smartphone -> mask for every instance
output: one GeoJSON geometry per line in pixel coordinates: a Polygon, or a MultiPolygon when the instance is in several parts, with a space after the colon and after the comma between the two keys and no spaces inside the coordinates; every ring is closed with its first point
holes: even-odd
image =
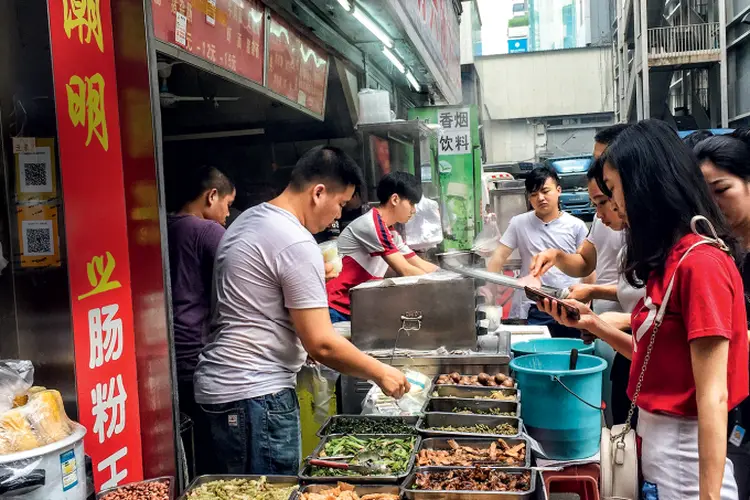
{"type": "Polygon", "coordinates": [[[529,286],[523,288],[528,299],[538,303],[542,302],[544,298],[556,303],[557,303],[558,311],[561,314],[563,307],[566,311],[568,317],[576,321],[580,319],[580,314],[578,309],[561,301],[561,300],[536,288],[528,287],[529,286]]]}

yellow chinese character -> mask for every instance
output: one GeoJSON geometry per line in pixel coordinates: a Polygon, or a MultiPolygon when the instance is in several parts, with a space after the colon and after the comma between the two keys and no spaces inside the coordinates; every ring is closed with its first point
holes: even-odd
{"type": "Polygon", "coordinates": [[[89,282],[93,288],[88,292],[78,296],[79,301],[94,295],[102,293],[122,287],[120,282],[116,280],[110,280],[116,264],[115,260],[111,253],[107,251],[105,257],[95,256],[91,262],[87,263],[87,274],[89,282]]]}
{"type": "Polygon", "coordinates": [[[84,28],[86,32],[85,42],[90,43],[93,35],[94,40],[102,53],[104,51],[103,44],[103,32],[100,11],[100,0],[62,0],[63,4],[64,20],[64,30],[69,39],[74,29],[78,31],[79,40],[82,44],[84,40],[84,28]]]}
{"type": "Polygon", "coordinates": [[[86,77],[84,81],[78,75],[72,75],[66,87],[67,91],[69,116],[74,126],[87,124],[88,130],[86,146],[90,144],[92,135],[96,135],[104,150],[108,151],[108,134],[104,103],[104,91],[105,83],[101,74],[97,73],[90,77],[86,77]]]}

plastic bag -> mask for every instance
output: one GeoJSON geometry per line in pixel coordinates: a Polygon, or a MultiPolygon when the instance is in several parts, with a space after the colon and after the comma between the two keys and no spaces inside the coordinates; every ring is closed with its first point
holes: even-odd
{"type": "Polygon", "coordinates": [[[313,361],[308,361],[302,368],[298,374],[297,379],[297,384],[298,388],[306,391],[312,395],[313,403],[313,419],[320,427],[325,423],[329,416],[332,404],[335,400],[335,390],[337,381],[339,377],[339,373],[325,366],[313,361]]]}
{"type": "Polygon", "coordinates": [[[490,257],[498,247],[501,234],[497,226],[495,214],[489,214],[486,221],[484,222],[482,231],[477,236],[472,247],[472,251],[486,258],[490,257]]]}
{"type": "Polygon", "coordinates": [[[432,200],[423,196],[417,205],[415,215],[405,224],[405,239],[408,246],[413,250],[426,250],[435,247],[443,241],[443,234],[440,211],[438,202],[432,200]]]}
{"type": "Polygon", "coordinates": [[[408,416],[421,414],[422,409],[429,396],[429,390],[431,387],[431,378],[413,370],[407,370],[405,373],[407,379],[411,385],[411,390],[399,400],[393,398],[385,395],[377,385],[373,385],[368,392],[363,402],[362,415],[385,415],[408,416]]]}
{"type": "Polygon", "coordinates": [[[34,368],[30,360],[0,360],[0,414],[13,408],[15,398],[21,396],[26,393],[33,383],[34,368]]]}
{"type": "Polygon", "coordinates": [[[66,415],[60,393],[55,390],[49,390],[42,387],[32,387],[27,394],[28,400],[24,404],[11,409],[0,414],[0,455],[26,451],[56,442],[69,436],[73,431],[73,423],[66,415]]]}
{"type": "Polygon", "coordinates": [[[343,262],[338,252],[337,242],[335,240],[331,240],[319,244],[322,253],[326,264],[333,264],[333,269],[336,276],[343,270],[343,262]]]}

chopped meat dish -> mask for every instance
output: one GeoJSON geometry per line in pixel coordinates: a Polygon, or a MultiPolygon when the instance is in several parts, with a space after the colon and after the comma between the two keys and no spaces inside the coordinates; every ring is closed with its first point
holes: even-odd
{"type": "Polygon", "coordinates": [[[500,469],[493,469],[476,467],[472,469],[458,469],[436,472],[417,472],[412,489],[421,490],[444,491],[528,491],[531,486],[531,480],[530,471],[518,472],[506,472],[500,469]]]}
{"type": "Polygon", "coordinates": [[[417,465],[421,467],[428,466],[463,466],[467,467],[479,465],[524,466],[526,457],[526,445],[524,441],[511,447],[504,439],[499,439],[487,448],[477,448],[459,445],[455,440],[448,440],[449,449],[423,449],[419,451],[417,458],[417,465]]]}
{"type": "Polygon", "coordinates": [[[364,495],[360,497],[355,490],[355,486],[347,483],[339,482],[336,486],[325,489],[317,493],[309,492],[302,493],[299,500],[398,500],[400,496],[396,494],[380,493],[376,493],[364,495]]]}

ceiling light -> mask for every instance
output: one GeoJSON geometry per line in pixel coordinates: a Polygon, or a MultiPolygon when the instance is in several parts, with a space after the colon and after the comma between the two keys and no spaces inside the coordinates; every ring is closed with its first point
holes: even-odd
{"type": "Polygon", "coordinates": [[[394,43],[392,39],[363,11],[359,7],[355,6],[352,15],[385,45],[389,49],[393,47],[394,43]]]}
{"type": "Polygon", "coordinates": [[[350,0],[338,0],[339,4],[348,12],[350,12],[352,9],[352,4],[350,0]]]}
{"type": "Polygon", "coordinates": [[[407,71],[406,73],[406,77],[408,81],[416,92],[418,92],[422,89],[419,83],[411,72],[412,71],[407,71]]]}
{"type": "Polygon", "coordinates": [[[405,73],[405,68],[403,64],[389,49],[384,47],[383,52],[386,56],[401,73],[405,73]]]}

